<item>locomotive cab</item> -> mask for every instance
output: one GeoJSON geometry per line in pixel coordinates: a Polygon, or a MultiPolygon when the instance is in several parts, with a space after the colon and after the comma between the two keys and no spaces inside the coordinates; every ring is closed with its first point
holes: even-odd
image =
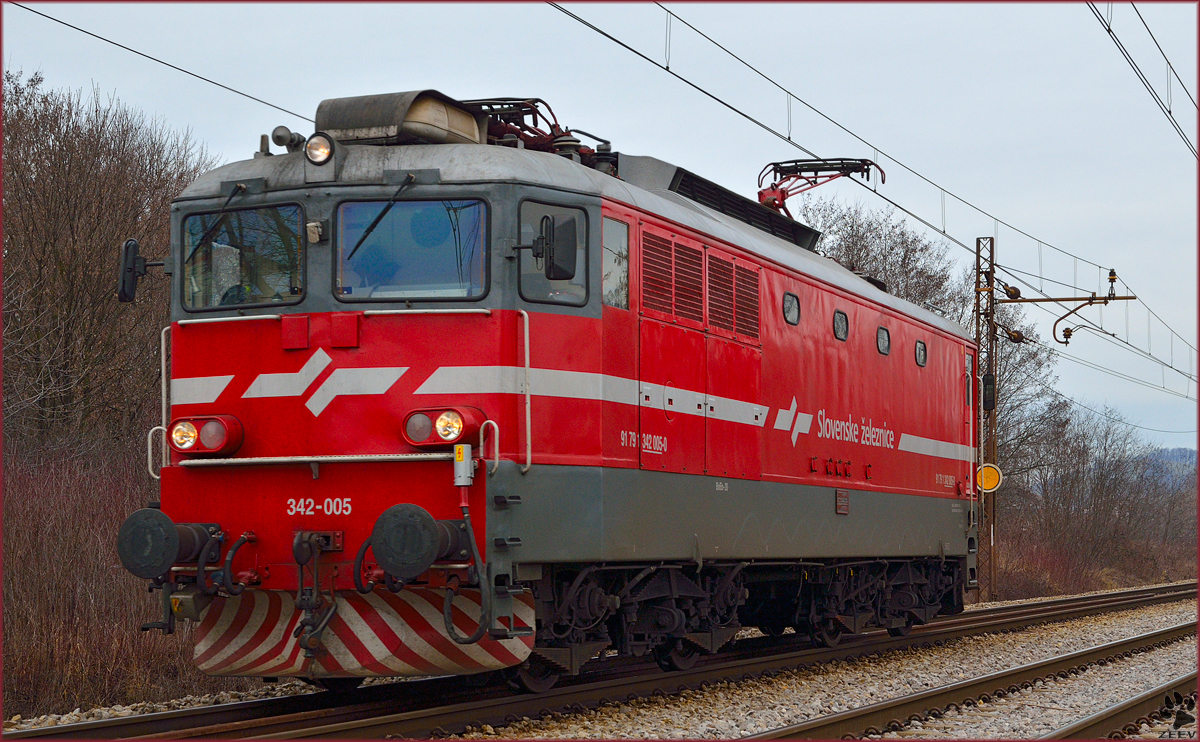
{"type": "MultiPolygon", "coordinates": [[[[160,478],[160,501],[130,516],[117,536],[125,568],[162,591],[163,620],[147,626],[172,631],[178,618],[195,622],[195,662],[208,674],[324,678],[475,673],[519,666],[527,689],[578,668],[609,647],[678,669],[727,643],[745,622],[771,632],[789,625],[824,642],[875,625],[902,632],[942,611],[958,611],[973,567],[974,440],[970,340],[959,327],[881,291],[811,251],[818,233],[668,164],[585,147],[555,121],[540,130],[541,100],[499,99],[462,103],[432,91],[322,101],[310,138],[281,128],[253,159],[221,166],[190,185],[171,206],[171,325],[163,331],[164,421],[151,432],[151,474],[160,478]],[[892,345],[917,347],[916,359],[885,353],[876,324],[892,345]]],[[[122,300],[149,265],[127,246],[122,265],[122,300]]]]}

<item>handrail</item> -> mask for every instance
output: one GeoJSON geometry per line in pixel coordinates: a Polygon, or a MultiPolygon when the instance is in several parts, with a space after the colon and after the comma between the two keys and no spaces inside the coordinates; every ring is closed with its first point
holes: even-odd
{"type": "Polygon", "coordinates": [[[446,314],[479,314],[490,316],[492,310],[483,308],[464,308],[462,309],[405,309],[383,310],[367,310],[363,312],[363,316],[394,315],[423,315],[446,314]]]}
{"type": "Polygon", "coordinates": [[[194,459],[187,459],[180,462],[181,466],[189,468],[203,467],[308,464],[341,463],[401,462],[408,461],[452,461],[454,454],[450,452],[430,452],[428,453],[399,454],[331,455],[262,457],[194,459]]]}
{"type": "Polygon", "coordinates": [[[175,323],[181,326],[199,324],[201,324],[268,319],[282,319],[284,315],[278,314],[264,314],[262,315],[236,316],[189,319],[180,320],[175,323]]]}
{"type": "Polygon", "coordinates": [[[168,384],[167,343],[169,333],[172,325],[169,323],[160,333],[160,357],[161,409],[161,426],[164,430],[162,445],[162,459],[166,462],[168,454],[168,447],[165,430],[168,424],[168,384]]]}
{"type": "MultiPolygon", "coordinates": [[[[166,444],[166,430],[165,426],[155,426],[148,431],[147,438],[147,468],[149,473],[152,478],[161,479],[160,475],[156,473],[153,468],[153,436],[156,431],[163,431],[164,451],[166,444]]],[[[166,460],[165,452],[160,467],[166,465],[166,460]]]]}
{"type": "Polygon", "coordinates": [[[500,429],[497,423],[493,420],[485,420],[480,429],[480,440],[479,449],[481,458],[486,458],[485,447],[485,436],[488,425],[491,425],[495,431],[495,453],[492,466],[489,470],[489,473],[493,474],[498,470],[500,451],[500,429]]]}
{"type": "Polygon", "coordinates": [[[531,401],[530,378],[530,353],[529,320],[528,312],[522,309],[517,312],[522,316],[524,324],[524,382],[525,404],[526,462],[521,469],[522,474],[526,473],[531,469],[532,461],[531,401]]]}

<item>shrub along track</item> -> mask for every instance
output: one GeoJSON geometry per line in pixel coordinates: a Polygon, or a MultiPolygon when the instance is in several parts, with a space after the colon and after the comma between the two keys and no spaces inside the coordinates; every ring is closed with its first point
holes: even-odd
{"type": "Polygon", "coordinates": [[[645,695],[673,693],[714,683],[774,674],[782,670],[908,647],[936,644],[968,635],[1015,630],[1028,626],[1197,597],[1195,582],[1003,606],[970,611],[915,628],[908,637],[891,637],[880,631],[849,638],[835,648],[815,648],[793,636],[740,640],[735,648],[703,658],[689,671],[665,673],[646,659],[621,658],[590,663],[595,667],[538,696],[514,694],[503,681],[491,677],[467,678],[455,677],[376,685],[346,693],[323,693],[250,701],[5,733],[10,738],[147,738],[228,737],[285,738],[305,737],[378,738],[388,735],[421,738],[460,732],[468,726],[499,725],[527,716],[576,712],[605,703],[645,695]]]}

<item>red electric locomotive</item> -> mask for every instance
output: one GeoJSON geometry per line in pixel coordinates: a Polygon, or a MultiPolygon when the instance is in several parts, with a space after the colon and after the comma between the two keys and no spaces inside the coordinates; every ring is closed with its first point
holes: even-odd
{"type": "MultiPolygon", "coordinates": [[[[957,613],[974,578],[975,348],[963,327],[895,297],[813,251],[817,231],[662,160],[585,147],[535,99],[456,101],[434,91],[324,100],[309,138],[280,127],[253,159],[222,166],[191,184],[171,206],[172,323],[163,332],[164,416],[150,438],[151,474],[162,478],[160,500],[128,517],[117,538],[123,566],[162,592],[163,619],[145,627],[172,631],[178,618],[195,621],[195,662],[211,675],[300,676],[329,687],[352,685],[369,676],[421,676],[506,670],[530,690],[544,688],[599,655],[651,653],[665,668],[687,668],[699,653],[718,651],[744,625],[778,635],[788,626],[825,644],[872,626],[900,634],[940,613],[957,613]]],[[[147,265],[132,240],[124,248],[119,294],[130,301],[147,265]]]]}

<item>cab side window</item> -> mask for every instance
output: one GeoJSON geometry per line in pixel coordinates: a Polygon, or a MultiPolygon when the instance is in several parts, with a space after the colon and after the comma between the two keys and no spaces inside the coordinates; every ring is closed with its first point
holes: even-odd
{"type": "Polygon", "coordinates": [[[626,223],[605,217],[602,223],[602,238],[603,260],[602,293],[604,305],[620,309],[629,309],[629,227],[626,223]]]}
{"type": "Polygon", "coordinates": [[[538,237],[542,218],[548,215],[560,223],[568,219],[574,219],[577,240],[576,269],[575,275],[572,279],[556,280],[546,279],[544,273],[545,261],[533,257],[530,250],[519,250],[519,288],[521,297],[529,302],[551,303],[580,306],[586,304],[588,297],[588,248],[587,242],[588,232],[587,216],[583,209],[527,201],[521,204],[519,222],[519,244],[530,245],[538,237]]]}

